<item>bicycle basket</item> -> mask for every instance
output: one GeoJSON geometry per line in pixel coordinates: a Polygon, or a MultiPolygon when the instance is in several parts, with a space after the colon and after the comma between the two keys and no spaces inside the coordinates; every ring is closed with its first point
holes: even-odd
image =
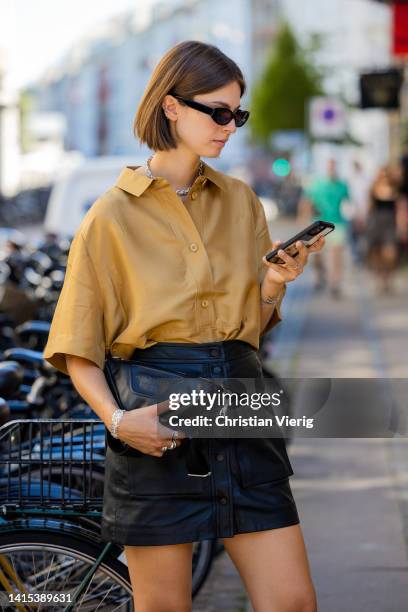
{"type": "Polygon", "coordinates": [[[11,421],[0,427],[0,506],[15,506],[20,509],[32,509],[89,510],[93,508],[100,509],[102,505],[105,450],[105,430],[103,422],[91,419],[81,420],[39,419],[35,420],[19,420],[11,421]]]}

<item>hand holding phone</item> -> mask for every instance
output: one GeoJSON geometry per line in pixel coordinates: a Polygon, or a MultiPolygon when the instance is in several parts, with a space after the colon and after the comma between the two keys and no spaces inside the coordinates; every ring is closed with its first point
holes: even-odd
{"type": "Polygon", "coordinates": [[[318,220],[313,223],[303,230],[288,240],[283,243],[278,247],[274,249],[265,256],[266,260],[272,263],[283,264],[286,262],[278,256],[278,251],[282,249],[289,255],[292,257],[296,257],[299,253],[295,243],[300,240],[304,243],[306,247],[310,247],[313,244],[322,236],[326,235],[335,229],[335,224],[321,220],[318,220]]]}

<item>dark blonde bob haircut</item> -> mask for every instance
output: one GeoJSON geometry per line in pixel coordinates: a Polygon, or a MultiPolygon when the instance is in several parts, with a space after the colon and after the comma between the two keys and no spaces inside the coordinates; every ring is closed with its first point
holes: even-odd
{"type": "Polygon", "coordinates": [[[236,81],[240,87],[242,97],[246,90],[246,84],[242,72],[236,63],[215,46],[198,41],[191,40],[179,43],[170,49],[161,59],[155,68],[145,90],[137,110],[133,125],[133,134],[138,138],[140,143],[146,143],[151,150],[158,151],[166,151],[177,147],[177,143],[170,131],[169,121],[164,112],[162,105],[166,95],[178,95],[190,99],[199,94],[208,93],[232,82],[236,81]]]}

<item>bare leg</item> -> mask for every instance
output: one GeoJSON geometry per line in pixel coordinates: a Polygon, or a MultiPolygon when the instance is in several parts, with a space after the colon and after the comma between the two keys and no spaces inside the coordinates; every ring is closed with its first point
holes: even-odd
{"type": "Polygon", "coordinates": [[[331,290],[337,292],[340,290],[341,281],[343,270],[343,256],[344,246],[341,244],[335,244],[337,245],[332,245],[329,251],[330,264],[329,269],[329,282],[331,290]]]}
{"type": "Polygon", "coordinates": [[[263,531],[239,534],[231,538],[223,538],[224,546],[239,572],[249,596],[255,612],[316,612],[317,608],[316,596],[311,577],[309,564],[300,524],[291,526],[263,531]]]}
{"type": "Polygon", "coordinates": [[[134,605],[136,612],[190,612],[192,604],[191,594],[192,586],[192,543],[185,544],[150,546],[124,546],[130,575],[134,599],[134,605]]]}
{"type": "Polygon", "coordinates": [[[373,245],[370,250],[368,258],[369,267],[374,274],[378,276],[380,275],[382,267],[381,249],[381,245],[373,245]]]}
{"type": "Polygon", "coordinates": [[[311,259],[314,271],[315,279],[315,289],[319,290],[323,289],[326,279],[326,271],[325,267],[322,253],[314,253],[311,259]]]}
{"type": "Polygon", "coordinates": [[[382,246],[381,251],[382,268],[381,269],[382,289],[385,291],[391,291],[391,278],[396,267],[397,255],[397,249],[395,243],[387,243],[382,246]]]}

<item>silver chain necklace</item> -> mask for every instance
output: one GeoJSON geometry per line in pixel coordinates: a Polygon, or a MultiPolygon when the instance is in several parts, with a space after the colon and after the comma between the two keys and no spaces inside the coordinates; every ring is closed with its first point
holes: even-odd
{"type": "MultiPolygon", "coordinates": [[[[150,178],[157,178],[152,174],[150,166],[150,162],[153,158],[155,154],[153,154],[147,159],[145,167],[146,175],[150,178]]],[[[183,196],[188,195],[193,185],[189,185],[191,186],[187,188],[176,189],[176,194],[180,196],[183,196]]],[[[204,175],[204,165],[202,161],[200,161],[197,177],[200,176],[204,175]]]]}

